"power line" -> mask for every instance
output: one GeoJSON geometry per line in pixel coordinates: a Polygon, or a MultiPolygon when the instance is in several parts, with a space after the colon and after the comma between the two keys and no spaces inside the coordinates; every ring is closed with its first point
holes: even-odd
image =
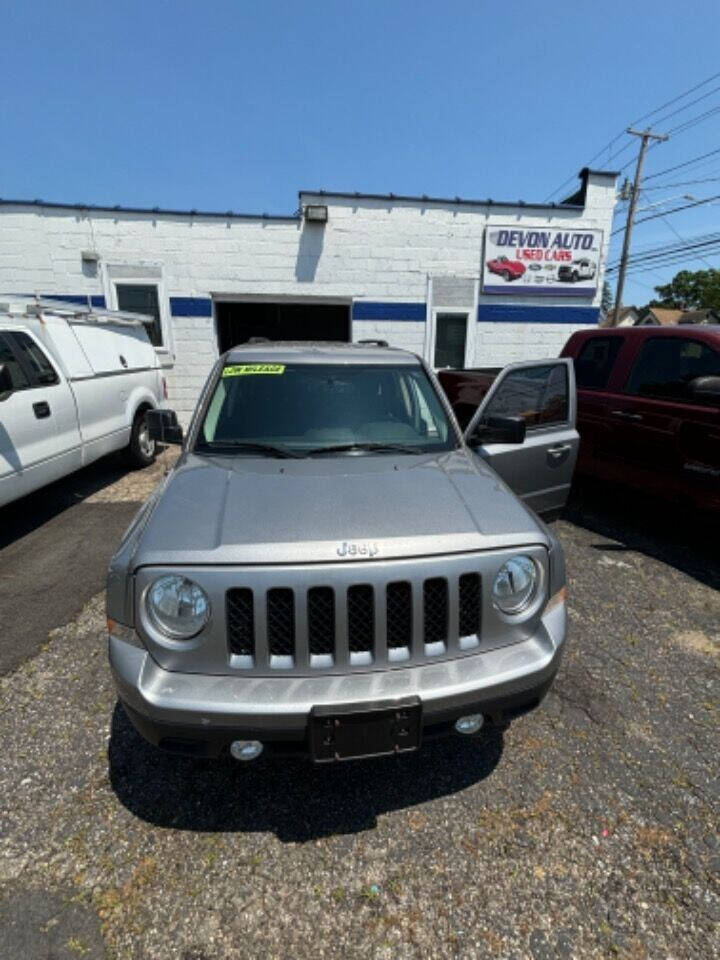
{"type": "Polygon", "coordinates": [[[652,111],[636,120],[632,121],[631,126],[635,126],[645,121],[667,107],[672,105],[687,96],[716,79],[720,76],[719,71],[683,93],[679,95],[652,111]]]}
{"type": "MultiPolygon", "coordinates": [[[[699,206],[720,199],[720,194],[684,205],[673,208],[670,210],[648,216],[636,221],[639,224],[655,219],[673,214],[681,211],[699,206]]],[[[611,233],[611,237],[622,230],[622,228],[618,228],[611,233]]]]}
{"type": "MultiPolygon", "coordinates": [[[[679,245],[675,242],[645,245],[637,250],[633,257],[635,259],[658,253],[671,252],[678,248],[679,245]]],[[[685,243],[694,245],[709,242],[720,241],[720,232],[717,231],[705,234],[701,234],[687,238],[685,243]]],[[[617,266],[619,259],[613,262],[613,266],[617,266]]]]}
{"type": "MultiPolygon", "coordinates": [[[[677,230],[674,226],[667,218],[667,217],[662,216],[663,221],[671,232],[683,243],[687,243],[687,241],[677,230]]],[[[704,258],[701,254],[697,254],[694,259],[700,259],[707,267],[712,268],[712,266],[707,259],[704,258]]]]}
{"type": "MultiPolygon", "coordinates": [[[[632,255],[630,259],[634,262],[645,261],[674,254],[682,250],[702,248],[720,242],[720,232],[695,236],[679,242],[675,242],[647,247],[637,253],[632,255]]],[[[619,259],[610,264],[609,269],[618,269],[619,259]]]]}
{"type": "MultiPolygon", "coordinates": [[[[699,83],[639,118],[631,122],[630,126],[634,127],[670,106],[671,106],[720,77],[719,71],[699,83]]],[[[679,113],[720,90],[720,86],[693,100],[655,122],[660,123],[679,113]]],[[[613,138],[587,162],[586,166],[589,166],[627,133],[624,129],[613,138]]],[[[566,185],[574,182],[575,177],[571,176],[562,183],[545,198],[545,202],[549,201],[552,197],[563,189],[566,185]]],[[[619,155],[632,146],[633,141],[629,140],[615,155],[619,155]]],[[[620,169],[622,170],[631,164],[632,159],[620,169]]]]}
{"type": "MultiPolygon", "coordinates": [[[[666,115],[654,121],[656,125],[662,123],[699,102],[707,98],[720,90],[720,85],[719,85],[708,92],[666,115]]],[[[720,77],[720,74],[715,75],[720,77]]]]}
{"type": "MultiPolygon", "coordinates": [[[[700,250],[709,253],[720,249],[720,234],[718,234],[697,242],[685,242],[661,246],[647,252],[630,257],[628,262],[630,269],[637,269],[642,266],[647,268],[667,265],[687,258],[689,252],[700,250]]],[[[621,262],[618,261],[607,267],[607,273],[615,273],[619,268],[621,262]]]]}
{"type": "Polygon", "coordinates": [[[651,187],[644,187],[641,189],[641,193],[648,191],[662,190],[667,189],[710,182],[720,182],[720,177],[707,177],[709,178],[704,178],[686,181],[668,183],[651,187]]]}
{"type": "Polygon", "coordinates": [[[720,112],[720,105],[718,105],[692,118],[691,118],[682,124],[669,130],[667,134],[677,134],[686,130],[711,117],[720,112]]]}
{"type": "MultiPolygon", "coordinates": [[[[655,263],[651,266],[643,265],[631,266],[628,271],[627,275],[632,276],[645,273],[652,273],[656,271],[658,267],[663,268],[680,267],[680,269],[686,268],[688,259],[693,259],[692,254],[689,258],[687,254],[681,253],[675,257],[666,261],[655,263]]],[[[708,251],[709,255],[717,257],[720,256],[720,244],[712,250],[708,251]]],[[[709,269],[718,269],[710,267],[709,269]]]]}
{"type": "Polygon", "coordinates": [[[656,173],[650,175],[644,178],[647,181],[678,169],[684,168],[708,157],[720,153],[720,148],[718,148],[684,162],[665,169],[656,173]]]}

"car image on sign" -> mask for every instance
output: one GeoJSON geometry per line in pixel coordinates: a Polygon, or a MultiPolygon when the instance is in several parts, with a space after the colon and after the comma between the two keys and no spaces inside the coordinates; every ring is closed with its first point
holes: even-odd
{"type": "Polygon", "coordinates": [[[586,258],[572,260],[572,264],[564,264],[559,267],[558,276],[561,281],[570,282],[574,283],[580,280],[587,280],[594,279],[596,272],[595,264],[586,258]]]}
{"type": "Polygon", "coordinates": [[[487,266],[490,272],[502,276],[505,281],[510,282],[523,276],[525,272],[525,268],[523,264],[517,261],[511,261],[505,256],[500,256],[495,259],[488,261],[487,266]]]}

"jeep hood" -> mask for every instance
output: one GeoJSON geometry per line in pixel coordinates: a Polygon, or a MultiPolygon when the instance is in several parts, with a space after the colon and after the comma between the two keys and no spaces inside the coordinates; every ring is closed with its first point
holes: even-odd
{"type": "Polygon", "coordinates": [[[322,562],[369,558],[388,559],[461,552],[532,543],[547,543],[547,536],[534,517],[485,463],[468,451],[460,450],[440,455],[398,455],[323,457],[295,460],[242,457],[204,457],[188,454],[162,485],[132,531],[133,551],[132,566],[322,562]]]}

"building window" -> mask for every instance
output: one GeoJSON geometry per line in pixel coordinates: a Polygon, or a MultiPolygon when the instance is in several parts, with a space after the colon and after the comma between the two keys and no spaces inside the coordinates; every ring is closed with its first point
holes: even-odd
{"type": "Polygon", "coordinates": [[[151,343],[156,347],[161,347],[163,342],[158,291],[157,285],[143,284],[126,284],[116,283],[117,306],[119,310],[137,313],[152,317],[154,322],[146,324],[146,329],[151,343]]]}

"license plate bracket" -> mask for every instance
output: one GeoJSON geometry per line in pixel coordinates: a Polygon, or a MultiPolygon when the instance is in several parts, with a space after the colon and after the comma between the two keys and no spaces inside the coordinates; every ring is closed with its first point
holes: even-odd
{"type": "Polygon", "coordinates": [[[309,747],[312,760],[319,763],[362,758],[415,751],[420,745],[422,724],[422,704],[418,697],[408,697],[398,700],[379,703],[313,707],[309,721],[309,747]]]}

